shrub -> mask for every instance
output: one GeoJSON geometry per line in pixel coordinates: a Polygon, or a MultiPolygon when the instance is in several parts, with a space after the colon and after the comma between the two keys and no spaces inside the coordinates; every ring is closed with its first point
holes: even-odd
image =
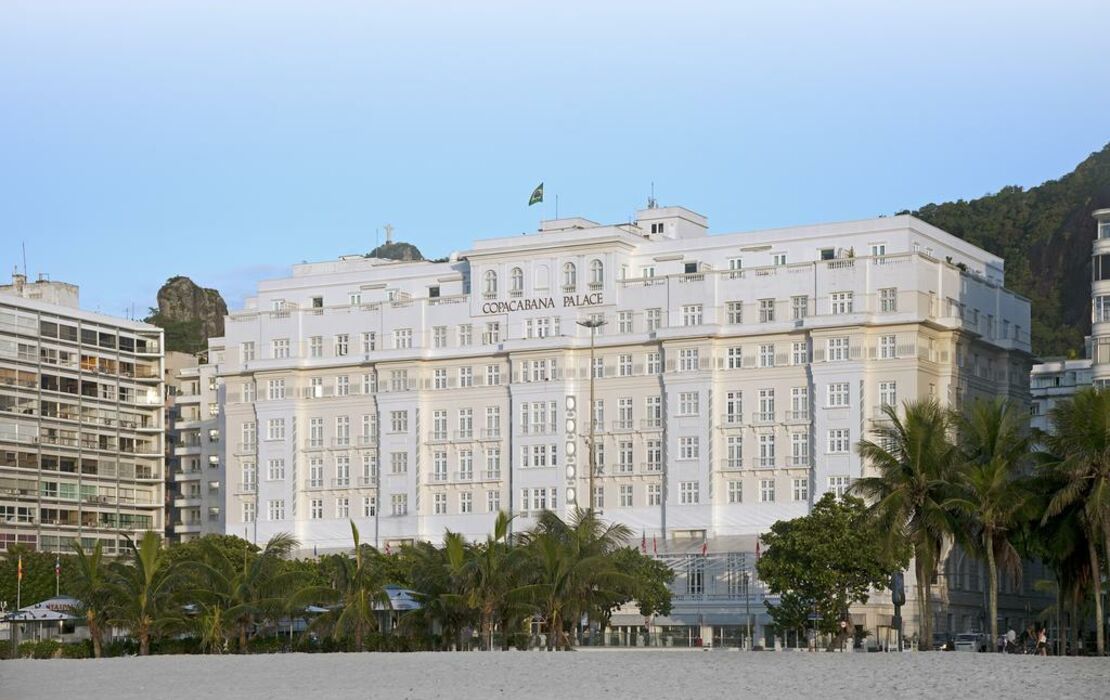
{"type": "Polygon", "coordinates": [[[19,658],[46,659],[53,658],[59,654],[62,646],[57,640],[50,639],[35,641],[25,641],[19,644],[19,658]]]}

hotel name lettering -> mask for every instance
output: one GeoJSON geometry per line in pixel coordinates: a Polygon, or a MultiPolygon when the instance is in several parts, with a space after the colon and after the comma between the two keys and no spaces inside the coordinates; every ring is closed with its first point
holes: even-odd
{"type": "MultiPolygon", "coordinates": [[[[555,308],[557,297],[540,297],[529,299],[512,299],[505,301],[497,301],[487,302],[482,305],[482,313],[486,314],[505,313],[551,309],[555,308]]],[[[601,292],[566,295],[561,296],[562,307],[569,308],[591,306],[603,304],[603,296],[601,292]]]]}

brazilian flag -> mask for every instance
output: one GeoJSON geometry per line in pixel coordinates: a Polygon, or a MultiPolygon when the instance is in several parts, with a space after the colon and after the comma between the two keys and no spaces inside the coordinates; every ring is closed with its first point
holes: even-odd
{"type": "Polygon", "coordinates": [[[534,190],[531,195],[529,199],[528,205],[530,206],[536,203],[543,203],[543,183],[541,182],[534,190]]]}

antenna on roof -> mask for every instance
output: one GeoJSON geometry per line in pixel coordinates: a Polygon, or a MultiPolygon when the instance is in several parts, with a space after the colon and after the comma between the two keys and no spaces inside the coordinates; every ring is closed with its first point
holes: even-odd
{"type": "Polygon", "coordinates": [[[654,194],[654,183],[652,180],[651,185],[650,195],[647,202],[647,209],[653,209],[657,208],[657,201],[654,194]]]}
{"type": "Polygon", "coordinates": [[[23,272],[25,278],[27,275],[26,249],[25,241],[21,242],[22,248],[23,272]]]}

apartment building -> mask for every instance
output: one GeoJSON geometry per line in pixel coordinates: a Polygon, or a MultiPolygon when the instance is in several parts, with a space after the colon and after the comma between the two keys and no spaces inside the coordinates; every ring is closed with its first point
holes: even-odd
{"type": "Polygon", "coordinates": [[[18,544],[46,551],[66,551],[76,538],[89,547],[99,540],[108,554],[118,552],[126,537],[163,528],[164,487],[162,330],[150,325],[80,310],[76,286],[41,279],[32,283],[16,273],[11,284],[0,287],[0,550],[18,544]]]}
{"type": "Polygon", "coordinates": [[[579,217],[544,222],[535,234],[483,240],[443,262],[396,262],[356,256],[294,266],[291,277],[263,282],[244,310],[228,316],[217,373],[227,387],[221,406],[227,475],[226,530],[262,541],[277,532],[291,532],[316,551],[350,547],[349,520],[355,520],[366,540],[381,546],[419,539],[439,540],[446,528],[476,539],[488,533],[498,509],[512,512],[521,529],[543,508],[566,514],[586,501],[672,552],[707,539],[713,549],[764,531],[776,520],[802,515],[825,491],[843,492],[863,469],[853,446],[882,416],[881,407],[928,395],[953,406],[976,396],[1006,396],[1028,402],[1030,302],[1005,289],[1003,260],[909,216],[711,236],[705,217],[681,207],[642,209],[631,224],[603,225],[579,217]]]}

